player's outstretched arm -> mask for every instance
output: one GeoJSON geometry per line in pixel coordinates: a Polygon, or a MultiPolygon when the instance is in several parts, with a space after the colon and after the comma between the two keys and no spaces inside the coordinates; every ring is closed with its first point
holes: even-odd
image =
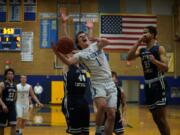
{"type": "Polygon", "coordinates": [[[75,58],[74,57],[68,58],[63,54],[57,50],[57,46],[53,43],[51,43],[51,47],[56,56],[65,64],[68,65],[70,65],[78,63],[78,60],[75,58]]]}
{"type": "Polygon", "coordinates": [[[43,105],[38,99],[34,93],[32,87],[30,87],[30,95],[36,102],[40,107],[43,107],[43,105]]]}

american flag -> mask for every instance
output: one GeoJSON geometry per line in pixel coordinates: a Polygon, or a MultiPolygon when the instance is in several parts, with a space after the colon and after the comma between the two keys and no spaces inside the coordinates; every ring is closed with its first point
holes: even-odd
{"type": "Polygon", "coordinates": [[[123,15],[101,15],[100,33],[100,36],[106,38],[110,40],[111,44],[104,49],[107,50],[129,50],[143,33],[143,31],[144,27],[149,26],[151,25],[156,27],[157,23],[157,17],[155,16],[149,16],[143,15],[145,16],[123,15]]]}

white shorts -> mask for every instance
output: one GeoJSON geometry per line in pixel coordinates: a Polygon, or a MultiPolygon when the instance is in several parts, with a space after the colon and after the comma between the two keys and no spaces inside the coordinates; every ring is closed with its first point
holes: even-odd
{"type": "Polygon", "coordinates": [[[107,80],[103,82],[92,82],[91,85],[92,83],[91,88],[92,86],[91,91],[93,99],[99,97],[103,97],[105,98],[107,102],[107,106],[112,108],[112,107],[114,108],[115,107],[116,109],[117,105],[117,89],[114,82],[113,83],[112,79],[108,79],[110,80],[107,80]]]}
{"type": "Polygon", "coordinates": [[[17,116],[17,118],[20,118],[28,120],[29,118],[29,105],[22,104],[18,104],[17,102],[16,106],[17,116]]]}

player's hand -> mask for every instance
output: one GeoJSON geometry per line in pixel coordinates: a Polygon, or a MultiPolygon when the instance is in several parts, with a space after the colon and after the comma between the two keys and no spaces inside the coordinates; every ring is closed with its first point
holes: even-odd
{"type": "Polygon", "coordinates": [[[92,21],[88,21],[86,22],[86,26],[88,29],[92,29],[94,26],[93,22],[92,21]]]}
{"type": "Polygon", "coordinates": [[[60,14],[62,21],[62,23],[66,23],[69,17],[70,16],[67,16],[63,13],[60,14]]]}
{"type": "Polygon", "coordinates": [[[123,126],[126,126],[127,124],[127,122],[125,118],[122,118],[122,122],[123,126]]]}
{"type": "Polygon", "coordinates": [[[3,112],[8,113],[8,109],[6,105],[2,105],[3,112]]]}
{"type": "Polygon", "coordinates": [[[145,42],[147,38],[147,35],[145,34],[143,34],[138,40],[139,43],[145,42]]]}
{"type": "Polygon", "coordinates": [[[41,103],[38,103],[39,108],[40,107],[44,107],[45,106],[41,103]]]}

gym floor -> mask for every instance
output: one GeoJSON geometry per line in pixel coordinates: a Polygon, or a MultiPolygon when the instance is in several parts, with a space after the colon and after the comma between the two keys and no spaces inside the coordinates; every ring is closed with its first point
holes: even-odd
{"type": "MultiPolygon", "coordinates": [[[[66,123],[63,115],[61,111],[61,106],[56,106],[52,105],[50,106],[46,106],[43,108],[35,108],[31,110],[30,111],[30,121],[27,122],[27,125],[23,132],[24,132],[25,135],[67,135],[66,130],[66,123]]],[[[139,106],[138,104],[128,104],[127,115],[127,125],[125,128],[125,135],[157,135],[161,134],[158,131],[156,126],[153,121],[150,113],[147,108],[143,106],[139,106]]],[[[179,127],[180,123],[180,106],[168,106],[167,108],[167,112],[169,124],[171,129],[171,135],[180,135],[180,131],[179,127]]],[[[91,122],[90,135],[94,135],[94,122],[95,118],[93,113],[91,113],[91,122]]],[[[9,128],[5,128],[5,135],[9,135],[9,128]]]]}

